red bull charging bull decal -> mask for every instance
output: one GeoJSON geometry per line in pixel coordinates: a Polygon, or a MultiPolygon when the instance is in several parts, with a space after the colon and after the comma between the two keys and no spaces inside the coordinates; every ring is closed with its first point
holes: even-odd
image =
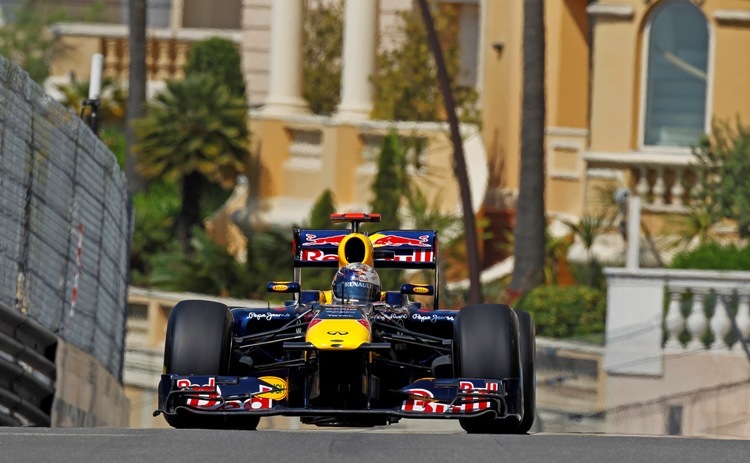
{"type": "Polygon", "coordinates": [[[347,235],[345,234],[341,234],[329,236],[309,233],[305,233],[305,240],[301,245],[305,247],[330,245],[331,246],[338,246],[341,242],[347,235]]]}
{"type": "Polygon", "coordinates": [[[374,247],[381,247],[385,246],[390,247],[399,247],[403,246],[416,247],[431,247],[429,241],[430,235],[422,235],[415,238],[407,236],[404,234],[386,234],[376,233],[370,236],[370,239],[374,247]]]}

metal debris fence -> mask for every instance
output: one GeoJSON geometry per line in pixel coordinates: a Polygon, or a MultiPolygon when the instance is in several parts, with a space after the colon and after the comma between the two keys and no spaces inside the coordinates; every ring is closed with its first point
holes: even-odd
{"type": "Polygon", "coordinates": [[[113,155],[80,118],[53,99],[22,70],[0,56],[0,304],[27,315],[60,338],[97,358],[118,380],[122,379],[128,275],[128,258],[132,216],[125,178],[113,155]]]}

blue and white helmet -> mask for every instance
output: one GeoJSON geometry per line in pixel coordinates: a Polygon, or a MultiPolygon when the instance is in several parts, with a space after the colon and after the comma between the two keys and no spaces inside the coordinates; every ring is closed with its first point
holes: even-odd
{"type": "Polygon", "coordinates": [[[372,302],[379,301],[381,297],[381,284],[379,276],[372,267],[362,263],[350,263],[337,271],[332,283],[332,292],[334,301],[340,302],[344,301],[351,302],[372,302]]]}

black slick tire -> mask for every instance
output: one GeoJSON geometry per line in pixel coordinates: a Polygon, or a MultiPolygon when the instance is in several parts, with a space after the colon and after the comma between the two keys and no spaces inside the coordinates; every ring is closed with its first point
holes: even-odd
{"type": "MultiPolygon", "coordinates": [[[[211,301],[195,300],[184,300],[175,305],[170,314],[167,329],[165,346],[164,369],[166,374],[219,376],[228,374],[232,347],[232,335],[233,317],[227,305],[211,301]]],[[[230,428],[255,429],[259,421],[258,417],[215,415],[217,416],[197,416],[180,412],[176,415],[165,415],[166,421],[172,426],[178,428],[211,428],[226,429],[230,428]]]]}
{"type": "MultiPolygon", "coordinates": [[[[466,378],[520,378],[518,331],[518,323],[516,315],[510,307],[503,304],[479,304],[463,307],[459,312],[454,327],[454,349],[456,376],[466,378]]],[[[459,419],[461,427],[469,433],[515,433],[519,426],[518,420],[513,418],[499,419],[489,416],[459,419]]]]}
{"type": "Polygon", "coordinates": [[[523,418],[515,432],[521,434],[528,433],[535,421],[536,393],[535,356],[536,349],[535,334],[535,326],[531,315],[527,312],[519,310],[515,310],[518,321],[519,331],[519,345],[521,365],[522,386],[523,394],[523,418]]]}

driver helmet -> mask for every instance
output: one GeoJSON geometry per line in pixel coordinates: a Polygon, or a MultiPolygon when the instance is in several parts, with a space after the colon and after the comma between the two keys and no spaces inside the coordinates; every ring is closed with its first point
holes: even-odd
{"type": "Polygon", "coordinates": [[[332,292],[334,301],[364,302],[363,303],[379,301],[381,297],[381,284],[379,276],[372,267],[362,263],[350,263],[337,271],[332,283],[332,292]]]}

